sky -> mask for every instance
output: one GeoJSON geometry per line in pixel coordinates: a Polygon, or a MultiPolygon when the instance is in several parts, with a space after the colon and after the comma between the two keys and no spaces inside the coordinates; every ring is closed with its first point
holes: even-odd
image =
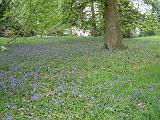
{"type": "Polygon", "coordinates": [[[137,8],[139,12],[144,13],[151,13],[151,11],[152,7],[146,4],[145,4],[143,0],[131,0],[133,3],[135,8],[137,8]]]}

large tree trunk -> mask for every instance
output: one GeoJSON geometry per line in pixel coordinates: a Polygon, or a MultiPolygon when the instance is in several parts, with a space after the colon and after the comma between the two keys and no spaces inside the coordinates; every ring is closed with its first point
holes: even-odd
{"type": "Polygon", "coordinates": [[[91,36],[97,36],[96,32],[97,32],[96,20],[95,9],[94,5],[94,1],[92,1],[91,6],[92,20],[92,25],[91,36]]]}
{"type": "Polygon", "coordinates": [[[105,5],[104,15],[105,23],[105,44],[106,48],[112,49],[117,48],[122,48],[122,42],[123,38],[122,31],[121,31],[119,19],[117,7],[117,0],[106,0],[105,5]]]}

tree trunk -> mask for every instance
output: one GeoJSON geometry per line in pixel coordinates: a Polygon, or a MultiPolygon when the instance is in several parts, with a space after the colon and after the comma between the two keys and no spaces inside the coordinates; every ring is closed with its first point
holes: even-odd
{"type": "Polygon", "coordinates": [[[96,34],[97,30],[96,21],[95,9],[94,5],[94,1],[92,1],[91,6],[92,20],[92,25],[91,36],[98,36],[96,34]]]}
{"type": "Polygon", "coordinates": [[[128,30],[127,35],[128,33],[127,37],[129,38],[132,38],[132,34],[131,30],[128,30]]]}
{"type": "Polygon", "coordinates": [[[117,0],[106,0],[105,5],[104,15],[105,23],[105,44],[106,48],[111,49],[118,48],[122,48],[122,42],[123,38],[122,31],[121,31],[119,19],[117,7],[117,0]]]}

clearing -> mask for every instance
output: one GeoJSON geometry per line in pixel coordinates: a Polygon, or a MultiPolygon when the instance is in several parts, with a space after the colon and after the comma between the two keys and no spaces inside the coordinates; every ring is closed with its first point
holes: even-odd
{"type": "MultiPolygon", "coordinates": [[[[123,41],[129,48],[125,50],[113,51],[107,51],[101,48],[103,44],[102,38],[82,37],[52,37],[38,38],[34,37],[30,38],[19,38],[14,42],[9,45],[7,50],[0,53],[0,117],[5,119],[14,118],[17,120],[25,120],[32,119],[36,120],[43,119],[48,120],[46,119],[90,120],[117,120],[121,119],[132,120],[160,120],[160,37],[156,36],[151,37],[127,39],[123,41]]],[[[0,38],[0,46],[5,44],[10,39],[0,38]]]]}

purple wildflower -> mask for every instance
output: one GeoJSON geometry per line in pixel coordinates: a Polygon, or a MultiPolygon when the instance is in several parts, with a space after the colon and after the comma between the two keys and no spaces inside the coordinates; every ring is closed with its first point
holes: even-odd
{"type": "Polygon", "coordinates": [[[40,66],[37,65],[34,70],[34,79],[37,80],[38,80],[38,67],[40,66]]]}
{"type": "Polygon", "coordinates": [[[34,79],[37,80],[38,80],[38,72],[36,71],[34,75],[34,79]]]}
{"type": "Polygon", "coordinates": [[[119,81],[117,79],[113,81],[116,83],[119,81]]]}
{"type": "Polygon", "coordinates": [[[37,100],[41,98],[42,94],[41,92],[39,93],[34,93],[33,97],[32,95],[32,100],[37,100]]]}
{"type": "Polygon", "coordinates": [[[60,86],[60,90],[64,93],[65,92],[65,88],[62,86],[60,86]]]}
{"type": "Polygon", "coordinates": [[[6,116],[6,120],[14,120],[14,118],[12,114],[10,113],[6,116]]]}
{"type": "Polygon", "coordinates": [[[6,91],[6,86],[4,82],[0,82],[0,85],[3,91],[6,91]]]}
{"type": "Polygon", "coordinates": [[[37,89],[37,84],[34,84],[33,87],[33,92],[36,93],[37,89]]]}
{"type": "Polygon", "coordinates": [[[27,90],[26,93],[25,93],[28,98],[30,95],[30,94],[27,90]]]}
{"type": "Polygon", "coordinates": [[[22,80],[19,84],[21,89],[21,90],[25,90],[27,85],[26,85],[25,81],[22,80]]]}
{"type": "Polygon", "coordinates": [[[3,76],[2,70],[0,70],[0,78],[4,77],[3,76]]]}
{"type": "Polygon", "coordinates": [[[17,79],[12,76],[9,77],[11,84],[11,86],[14,87],[17,85],[18,81],[17,79]]]}

